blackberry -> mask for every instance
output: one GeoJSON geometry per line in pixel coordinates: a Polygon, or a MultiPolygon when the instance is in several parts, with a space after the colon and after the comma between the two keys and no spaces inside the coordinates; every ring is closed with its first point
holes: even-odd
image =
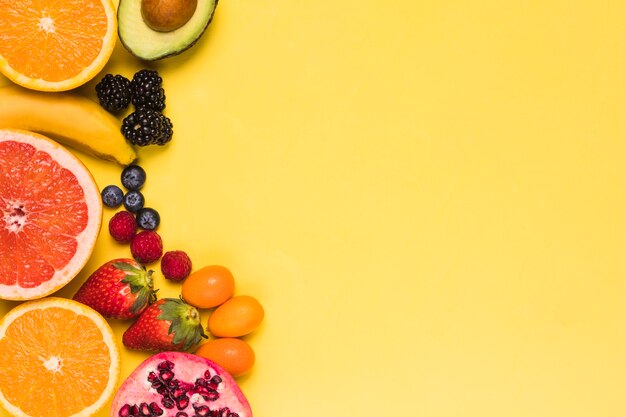
{"type": "Polygon", "coordinates": [[[144,146],[153,144],[160,145],[164,145],[171,140],[173,133],[173,126],[169,118],[157,111],[142,107],[129,115],[123,120],[121,131],[125,138],[130,141],[133,145],[144,146]]]}
{"type": "Polygon", "coordinates": [[[163,111],[165,107],[165,94],[162,85],[162,79],[156,70],[143,69],[135,73],[131,82],[132,98],[132,103],[136,108],[143,107],[147,107],[153,110],[159,111],[163,111]]]}
{"type": "Polygon", "coordinates": [[[123,186],[128,190],[140,190],[144,184],[146,180],[146,173],[144,169],[138,165],[132,164],[124,168],[121,175],[121,181],[123,186]]]}
{"type": "Polygon", "coordinates": [[[121,75],[106,74],[96,86],[95,88],[100,105],[108,111],[112,113],[116,113],[127,108],[131,101],[131,81],[121,75]]]}
{"type": "Polygon", "coordinates": [[[111,208],[116,208],[122,204],[124,192],[116,185],[108,185],[102,190],[101,195],[102,201],[104,205],[111,208]]]}

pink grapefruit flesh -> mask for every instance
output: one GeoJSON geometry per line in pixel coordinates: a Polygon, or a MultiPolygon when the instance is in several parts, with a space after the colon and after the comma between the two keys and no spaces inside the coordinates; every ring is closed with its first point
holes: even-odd
{"type": "Polygon", "coordinates": [[[102,206],[97,185],[88,170],[80,160],[59,144],[41,135],[25,131],[2,129],[0,133],[0,299],[25,300],[43,297],[61,288],[77,275],[91,255],[99,233],[102,217],[102,206]]]}

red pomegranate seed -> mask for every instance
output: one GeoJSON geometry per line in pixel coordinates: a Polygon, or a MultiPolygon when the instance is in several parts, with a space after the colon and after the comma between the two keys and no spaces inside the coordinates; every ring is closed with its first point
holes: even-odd
{"type": "Polygon", "coordinates": [[[171,398],[167,397],[163,397],[161,401],[162,404],[165,408],[170,409],[174,408],[175,404],[173,400],[171,398]]]}
{"type": "Polygon", "coordinates": [[[160,370],[169,370],[173,369],[174,365],[174,363],[168,360],[167,360],[158,364],[157,368],[160,370]]]}
{"type": "Polygon", "coordinates": [[[172,371],[168,370],[161,370],[160,375],[163,381],[170,381],[174,377],[174,373],[172,371]]]}
{"type": "Polygon", "coordinates": [[[172,396],[176,399],[183,397],[186,393],[186,391],[180,388],[178,388],[172,391],[172,396]]]}
{"type": "Polygon", "coordinates": [[[129,417],[130,415],[130,405],[128,404],[124,404],[120,410],[119,409],[118,416],[121,417],[129,417]]]}
{"type": "Polygon", "coordinates": [[[198,408],[194,407],[197,415],[201,417],[205,417],[209,416],[210,410],[208,406],[199,406],[198,408]]]}
{"type": "Polygon", "coordinates": [[[162,415],[164,411],[160,408],[156,402],[152,402],[149,406],[152,413],[158,416],[162,415]]]}
{"type": "Polygon", "coordinates": [[[151,415],[151,411],[148,404],[144,402],[145,403],[141,403],[139,407],[140,413],[140,415],[144,417],[148,417],[151,415]]]}
{"type": "Polygon", "coordinates": [[[185,395],[184,396],[180,398],[176,401],[176,405],[179,410],[184,410],[189,404],[189,397],[185,395]]]}

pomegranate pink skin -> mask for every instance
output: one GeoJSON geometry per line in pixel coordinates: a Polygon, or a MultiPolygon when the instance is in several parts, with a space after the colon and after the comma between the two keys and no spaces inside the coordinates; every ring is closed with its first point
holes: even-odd
{"type": "Polygon", "coordinates": [[[171,370],[175,374],[174,378],[185,383],[192,384],[199,378],[203,377],[207,369],[211,376],[218,375],[222,380],[217,389],[220,398],[213,400],[205,400],[198,394],[192,394],[187,408],[183,410],[191,417],[195,414],[193,405],[202,406],[207,405],[211,410],[222,409],[227,406],[231,413],[235,413],[240,417],[252,417],[252,412],[248,402],[235,380],[220,366],[209,360],[196,355],[183,352],[163,352],[151,356],[139,365],[126,379],[119,388],[111,404],[110,417],[119,417],[121,409],[126,405],[135,405],[156,403],[164,411],[159,417],[175,417],[181,411],[176,406],[170,409],[165,408],[162,404],[163,396],[159,394],[148,379],[151,372],[159,373],[158,366],[168,361],[174,364],[171,370]]]}

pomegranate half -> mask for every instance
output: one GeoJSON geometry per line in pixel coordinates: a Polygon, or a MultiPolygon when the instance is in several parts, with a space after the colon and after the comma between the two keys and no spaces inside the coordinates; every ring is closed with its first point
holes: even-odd
{"type": "Polygon", "coordinates": [[[136,368],[121,385],[112,402],[110,416],[117,417],[253,417],[247,400],[232,377],[214,362],[199,356],[182,352],[162,352],[147,359],[136,368]]]}

